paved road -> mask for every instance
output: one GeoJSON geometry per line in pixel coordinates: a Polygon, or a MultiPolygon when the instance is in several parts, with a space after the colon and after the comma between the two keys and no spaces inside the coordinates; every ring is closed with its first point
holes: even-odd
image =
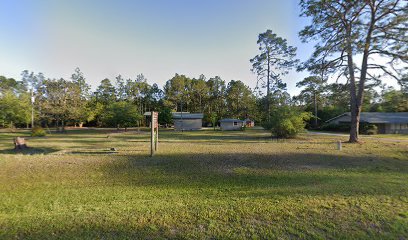
{"type": "MultiPolygon", "coordinates": [[[[360,136],[361,139],[371,139],[380,141],[391,142],[407,142],[408,144],[408,139],[402,139],[384,138],[372,136],[360,136]]],[[[347,137],[350,135],[346,134],[338,133],[334,133],[320,132],[308,131],[308,134],[315,135],[319,135],[336,136],[347,137]]]]}

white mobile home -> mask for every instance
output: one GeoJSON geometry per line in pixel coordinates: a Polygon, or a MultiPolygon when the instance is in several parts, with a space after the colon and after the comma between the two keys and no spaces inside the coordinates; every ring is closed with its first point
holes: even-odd
{"type": "Polygon", "coordinates": [[[221,130],[241,130],[245,125],[245,121],[244,121],[237,119],[223,119],[218,122],[220,122],[220,126],[221,130]]]}

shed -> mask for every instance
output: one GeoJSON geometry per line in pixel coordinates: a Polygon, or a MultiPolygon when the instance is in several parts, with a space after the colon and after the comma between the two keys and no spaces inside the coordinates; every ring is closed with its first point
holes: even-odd
{"type": "Polygon", "coordinates": [[[220,122],[220,126],[221,130],[240,130],[244,127],[246,122],[242,120],[236,119],[223,119],[218,122],[220,122]]]}
{"type": "Polygon", "coordinates": [[[250,119],[246,119],[244,120],[245,122],[245,126],[249,128],[251,128],[255,126],[254,121],[250,119]]]}
{"type": "Polygon", "coordinates": [[[203,113],[199,113],[179,112],[174,112],[172,113],[174,124],[175,131],[176,130],[198,130],[202,129],[202,125],[203,113]]]}
{"type": "MultiPolygon", "coordinates": [[[[360,119],[360,123],[368,123],[376,125],[378,129],[378,133],[385,134],[397,134],[399,133],[404,134],[408,134],[408,112],[361,112],[360,119]]],[[[347,112],[329,120],[325,123],[332,124],[350,124],[351,120],[351,113],[347,112]]]]}

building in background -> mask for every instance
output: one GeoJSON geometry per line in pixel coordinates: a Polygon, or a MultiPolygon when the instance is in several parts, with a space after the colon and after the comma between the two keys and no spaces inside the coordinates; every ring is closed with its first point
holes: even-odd
{"type": "Polygon", "coordinates": [[[246,122],[242,120],[236,119],[222,119],[218,122],[220,122],[220,126],[221,130],[225,131],[226,130],[240,130],[245,126],[246,122]]]}
{"type": "Polygon", "coordinates": [[[251,128],[255,126],[254,121],[250,119],[245,119],[244,122],[245,122],[245,126],[248,128],[251,128]]]}
{"type": "MultiPolygon", "coordinates": [[[[408,134],[408,112],[397,112],[393,113],[389,112],[362,112],[360,118],[360,123],[365,123],[377,125],[378,133],[383,134],[408,134]]],[[[328,124],[333,124],[337,125],[344,124],[351,124],[351,113],[347,112],[325,122],[328,124]]]]}
{"type": "Polygon", "coordinates": [[[179,131],[190,130],[198,130],[202,129],[202,125],[203,113],[199,113],[179,112],[174,112],[172,113],[174,124],[174,129],[179,131]]]}

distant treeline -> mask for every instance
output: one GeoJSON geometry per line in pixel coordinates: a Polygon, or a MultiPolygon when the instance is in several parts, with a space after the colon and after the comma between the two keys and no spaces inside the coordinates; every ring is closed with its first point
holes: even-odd
{"type": "MultiPolygon", "coordinates": [[[[95,92],[91,91],[81,70],[76,68],[70,79],[48,79],[41,73],[23,71],[20,80],[0,76],[0,127],[30,127],[33,109],[35,125],[58,127],[79,125],[107,127],[125,127],[144,126],[148,125],[142,114],[147,111],[160,111],[160,124],[171,124],[171,111],[198,112],[204,113],[204,124],[210,125],[223,118],[237,118],[241,119],[250,118],[258,124],[263,124],[268,120],[267,101],[266,96],[259,93],[258,89],[252,90],[241,81],[237,80],[226,81],[217,76],[207,79],[203,74],[194,79],[184,75],[177,74],[167,81],[163,89],[156,84],[150,84],[143,74],[138,75],[135,79],[125,79],[120,75],[113,80],[103,79],[95,92]]],[[[312,118],[309,125],[315,127],[321,126],[325,121],[344,112],[349,111],[349,88],[347,84],[335,83],[328,83],[315,75],[298,82],[297,86],[303,89],[299,95],[291,97],[285,89],[272,92],[269,100],[271,109],[270,114],[277,114],[274,110],[284,105],[289,106],[297,112],[317,112],[318,118],[317,122],[312,118]]],[[[384,111],[389,112],[408,111],[407,91],[403,88],[398,90],[379,83],[366,86],[363,111],[384,111]]]]}

